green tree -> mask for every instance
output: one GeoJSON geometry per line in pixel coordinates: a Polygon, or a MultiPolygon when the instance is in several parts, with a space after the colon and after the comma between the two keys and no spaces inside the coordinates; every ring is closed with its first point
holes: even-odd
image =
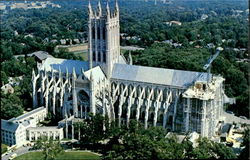
{"type": "Polygon", "coordinates": [[[35,142],[35,143],[33,147],[36,149],[41,149],[44,156],[44,160],[55,160],[58,155],[64,152],[64,151],[60,144],[60,141],[53,141],[52,139],[46,140],[49,139],[45,136],[41,137],[35,142]]]}
{"type": "Polygon", "coordinates": [[[1,71],[1,86],[4,84],[8,83],[8,77],[4,71],[1,71]]]}
{"type": "Polygon", "coordinates": [[[1,58],[1,62],[5,61],[6,60],[10,60],[13,56],[13,52],[11,47],[7,45],[7,42],[3,42],[1,39],[0,48],[1,58]]]}
{"type": "Polygon", "coordinates": [[[131,119],[132,124],[130,124],[129,128],[123,128],[122,133],[116,134],[120,136],[115,136],[111,137],[108,146],[108,150],[104,152],[103,158],[106,159],[180,159],[184,158],[184,148],[182,144],[178,143],[175,137],[165,138],[166,132],[162,127],[151,127],[147,129],[144,129],[143,125],[131,119]]]}
{"type": "Polygon", "coordinates": [[[230,67],[227,71],[226,76],[225,74],[226,83],[229,83],[231,88],[232,88],[233,92],[232,95],[235,96],[241,95],[246,90],[247,86],[247,80],[245,78],[244,73],[239,70],[235,67],[230,67]]]}
{"type": "MultiPolygon", "coordinates": [[[[76,130],[76,134],[78,134],[78,127],[80,126],[81,137],[80,140],[81,144],[83,145],[87,143],[92,144],[96,144],[100,141],[106,138],[106,132],[102,129],[104,129],[104,124],[106,124],[106,118],[101,115],[102,114],[96,114],[94,117],[91,113],[89,116],[90,118],[85,120],[84,122],[80,123],[80,122],[75,124],[75,128],[77,128],[76,130]]],[[[107,129],[107,127],[109,125],[105,125],[107,129]]]]}
{"type": "Polygon", "coordinates": [[[3,119],[8,119],[19,116],[22,114],[23,114],[23,109],[21,103],[22,105],[20,98],[14,94],[8,94],[0,93],[2,94],[1,99],[1,114],[2,112],[1,117],[3,119]]]}
{"type": "Polygon", "coordinates": [[[195,148],[193,150],[190,154],[191,158],[200,159],[212,159],[210,158],[217,159],[235,159],[236,157],[236,156],[232,149],[222,144],[217,143],[210,140],[206,138],[199,138],[198,141],[198,146],[195,148]]]}
{"type": "Polygon", "coordinates": [[[249,149],[250,141],[250,129],[249,127],[245,129],[244,134],[242,146],[244,146],[244,148],[241,152],[238,158],[241,160],[242,159],[248,159],[250,158],[249,151],[250,147],[249,149]]]}

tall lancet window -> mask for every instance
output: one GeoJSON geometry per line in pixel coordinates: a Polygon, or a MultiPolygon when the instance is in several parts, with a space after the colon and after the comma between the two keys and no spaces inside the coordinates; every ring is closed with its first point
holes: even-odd
{"type": "Polygon", "coordinates": [[[97,28],[97,34],[99,40],[100,38],[100,27],[97,28]]]}
{"type": "Polygon", "coordinates": [[[101,55],[99,50],[98,55],[98,62],[101,62],[101,55]]]}
{"type": "Polygon", "coordinates": [[[103,38],[105,41],[106,37],[106,31],[104,26],[103,28],[103,38]]]}
{"type": "Polygon", "coordinates": [[[93,51],[93,61],[97,60],[96,59],[95,51],[93,51]]]}
{"type": "Polygon", "coordinates": [[[106,62],[106,51],[103,51],[103,62],[106,62]]]}
{"type": "Polygon", "coordinates": [[[95,39],[95,27],[92,27],[92,39],[95,39]]]}

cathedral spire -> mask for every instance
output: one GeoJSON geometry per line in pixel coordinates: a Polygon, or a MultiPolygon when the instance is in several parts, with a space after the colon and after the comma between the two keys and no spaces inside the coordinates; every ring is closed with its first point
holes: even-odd
{"type": "Polygon", "coordinates": [[[93,75],[91,70],[90,75],[90,81],[93,82],[93,75]]]}
{"type": "Polygon", "coordinates": [[[109,1],[107,1],[106,9],[107,17],[108,18],[110,18],[110,14],[109,1]]]}
{"type": "Polygon", "coordinates": [[[118,0],[115,0],[115,9],[116,13],[119,13],[119,9],[118,0]]]}
{"type": "Polygon", "coordinates": [[[89,0],[88,7],[89,16],[92,16],[93,14],[92,8],[91,5],[90,0],[89,0]]]}
{"type": "Polygon", "coordinates": [[[132,65],[133,63],[131,53],[131,51],[129,51],[129,64],[132,65]]]}
{"type": "Polygon", "coordinates": [[[63,78],[62,77],[62,74],[60,66],[59,67],[59,79],[63,78]]]}
{"type": "Polygon", "coordinates": [[[32,76],[35,77],[36,76],[35,73],[34,69],[32,69],[32,76]]]}
{"type": "Polygon", "coordinates": [[[101,5],[100,0],[98,2],[98,16],[101,16],[102,14],[102,9],[101,5]]]}
{"type": "Polygon", "coordinates": [[[73,78],[76,78],[76,74],[75,67],[73,67],[73,71],[72,74],[73,78]]]}

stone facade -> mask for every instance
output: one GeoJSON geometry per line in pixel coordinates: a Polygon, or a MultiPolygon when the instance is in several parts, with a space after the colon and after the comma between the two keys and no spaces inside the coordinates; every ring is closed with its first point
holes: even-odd
{"type": "Polygon", "coordinates": [[[53,127],[31,127],[27,129],[27,140],[31,141],[35,141],[39,139],[39,137],[40,137],[44,136],[48,138],[48,139],[59,140],[63,139],[63,128],[53,127]]]}

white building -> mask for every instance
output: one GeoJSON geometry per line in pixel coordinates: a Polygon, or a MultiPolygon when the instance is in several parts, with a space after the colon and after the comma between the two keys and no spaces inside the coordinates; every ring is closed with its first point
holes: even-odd
{"type": "Polygon", "coordinates": [[[46,136],[48,139],[59,140],[63,139],[63,128],[58,128],[57,126],[54,126],[50,127],[31,127],[27,129],[27,140],[31,141],[35,141],[39,139],[38,138],[42,136],[46,136]]]}
{"type": "Polygon", "coordinates": [[[35,122],[36,124],[42,121],[44,121],[45,118],[47,114],[46,109],[44,107],[41,107],[37,108],[20,116],[19,117],[10,119],[9,121],[18,122],[24,122],[22,121],[33,119],[31,118],[35,119],[35,122]]]}
{"type": "Polygon", "coordinates": [[[47,114],[46,109],[43,107],[39,107],[30,112],[24,114],[18,117],[10,119],[11,120],[5,120],[1,119],[1,137],[2,143],[6,144],[10,146],[15,145],[20,146],[26,143],[27,138],[26,131],[29,127],[36,127],[38,122],[43,121],[45,118],[47,114]]]}

